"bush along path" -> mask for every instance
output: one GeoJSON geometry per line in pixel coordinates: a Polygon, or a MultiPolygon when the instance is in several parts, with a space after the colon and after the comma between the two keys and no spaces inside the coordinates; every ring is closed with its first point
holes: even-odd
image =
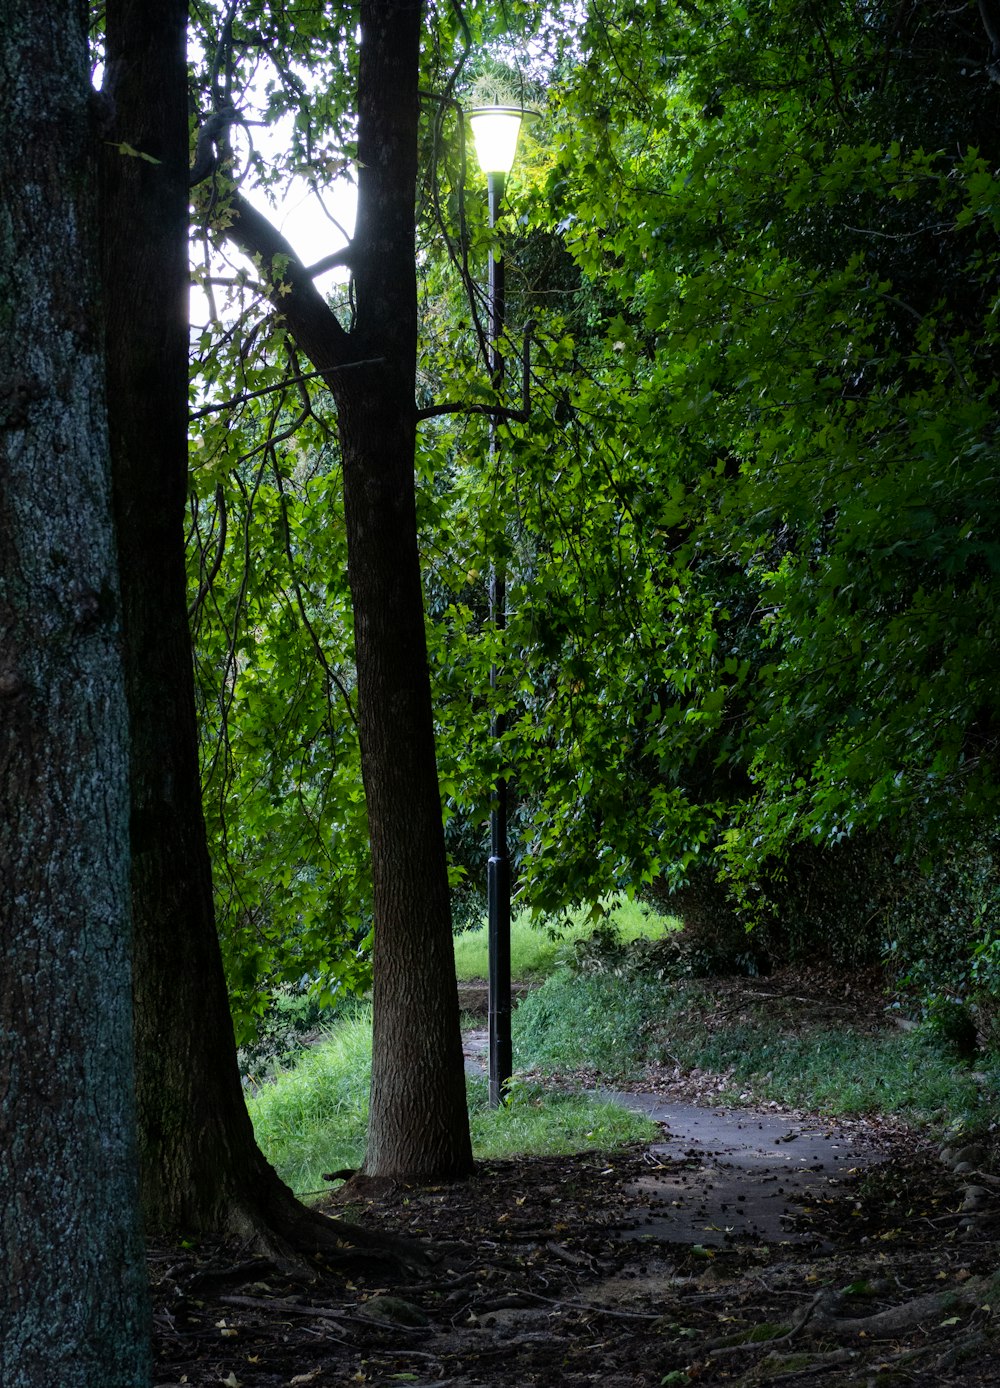
{"type": "MultiPolygon", "coordinates": [[[[357,1271],[349,1279],[320,1265],[306,1278],[258,1261],[242,1263],[237,1250],[211,1244],[153,1257],[161,1385],[215,1383],[261,1388],[290,1384],[600,1385],[607,1388],[689,1384],[996,1384],[993,1306],[997,1297],[1000,1174],[991,1140],[942,1146],[887,1119],[820,1120],[770,1104],[757,1110],[707,1105],[732,1090],[732,1077],[688,1069],[665,1060],[631,1081],[628,1099],[663,1123],[662,1140],[608,1153],[484,1162],[472,1180],[423,1189],[383,1188],[373,1197],[347,1183],[326,1200],[331,1210],[414,1242],[427,1260],[357,1271]]],[[[801,998],[800,1033],[825,1012],[836,1011],[844,1027],[872,1028],[872,999],[832,987],[822,996],[817,979],[768,980],[766,991],[801,998]]],[[[732,1008],[736,983],[719,988],[719,1011],[732,1008]]]]}

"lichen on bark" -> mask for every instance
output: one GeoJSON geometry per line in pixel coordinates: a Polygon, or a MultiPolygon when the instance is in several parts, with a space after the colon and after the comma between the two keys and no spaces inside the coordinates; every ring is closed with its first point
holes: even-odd
{"type": "Polygon", "coordinates": [[[19,138],[0,142],[0,291],[6,322],[0,338],[0,840],[0,938],[4,959],[0,1008],[0,1380],[8,1388],[57,1383],[63,1388],[140,1388],[149,1382],[148,1312],[137,1194],[132,1064],[126,728],[97,285],[96,208],[89,120],[85,14],[80,7],[26,6],[0,0],[0,78],[0,124],[19,138]]]}

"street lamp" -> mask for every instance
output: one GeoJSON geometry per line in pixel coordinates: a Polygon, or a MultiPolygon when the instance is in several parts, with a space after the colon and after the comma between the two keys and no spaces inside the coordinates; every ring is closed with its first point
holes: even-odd
{"type": "MultiPolygon", "coordinates": [[[[505,180],[513,165],[522,120],[535,114],[520,108],[493,105],[473,108],[468,111],[478,162],[488,181],[489,223],[492,232],[495,228],[504,191],[505,180]]],[[[499,386],[503,366],[501,346],[505,312],[504,264],[502,255],[494,248],[490,258],[488,293],[488,303],[490,322],[490,370],[494,385],[499,386]]],[[[496,447],[495,428],[491,444],[496,447]]]]}
{"type": "MultiPolygon", "coordinates": [[[[510,929],[511,878],[508,845],[508,789],[505,777],[498,778],[490,821],[491,846],[487,872],[488,916],[489,1102],[494,1109],[502,1104],[512,1072],[510,929]]],[[[489,224],[494,231],[504,191],[505,179],[513,165],[521,122],[527,113],[519,108],[495,106],[473,108],[468,113],[478,160],[488,180],[489,224]]],[[[504,258],[494,245],[490,258],[488,287],[489,333],[489,371],[494,388],[499,389],[503,378],[502,340],[505,312],[504,258]]],[[[506,576],[501,562],[495,563],[490,576],[490,618],[495,631],[502,632],[506,626],[506,576]]],[[[499,449],[499,434],[495,417],[490,426],[490,454],[495,463],[499,449]]],[[[495,713],[491,733],[497,742],[506,730],[506,715],[495,713]]],[[[491,688],[497,688],[498,672],[496,665],[491,669],[491,688]]]]}

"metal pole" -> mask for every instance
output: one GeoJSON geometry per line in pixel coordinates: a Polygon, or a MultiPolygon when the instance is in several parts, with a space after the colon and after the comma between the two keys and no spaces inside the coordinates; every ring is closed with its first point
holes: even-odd
{"type": "MultiPolygon", "coordinates": [[[[506,779],[501,776],[496,783],[494,808],[491,812],[491,845],[487,876],[488,914],[489,1102],[494,1109],[501,1106],[512,1072],[510,932],[510,869],[507,822],[508,790],[506,779]]],[[[503,376],[502,338],[505,313],[504,263],[502,255],[494,250],[490,259],[488,293],[490,324],[490,373],[495,390],[501,388],[503,376]]],[[[500,633],[506,629],[506,577],[501,560],[495,562],[490,582],[490,616],[494,629],[500,633]]],[[[491,230],[495,229],[504,189],[504,174],[488,173],[489,217],[491,230]]],[[[495,467],[498,463],[499,435],[496,420],[490,422],[490,456],[495,467]]],[[[498,742],[507,727],[504,714],[495,713],[492,725],[493,742],[498,742]]],[[[491,671],[491,689],[497,690],[499,671],[495,664],[491,671]]]]}

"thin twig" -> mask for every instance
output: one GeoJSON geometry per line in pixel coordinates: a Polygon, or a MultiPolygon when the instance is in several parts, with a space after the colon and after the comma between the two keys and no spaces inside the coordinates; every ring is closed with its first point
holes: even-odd
{"type": "Polygon", "coordinates": [[[317,634],[308,615],[296,572],[287,511],[287,498],[275,452],[271,450],[272,467],[280,500],[285,552],[289,565],[296,601],[301,619],[310,639],[317,657],[330,683],[336,687],[344,702],[349,717],[356,730],[360,732],[358,720],[347,689],[328,661],[317,634]]]}
{"type": "Polygon", "coordinates": [[[189,414],[189,422],[194,422],[208,415],[239,406],[251,401],[285,389],[288,386],[327,376],[333,373],[358,368],[383,364],[385,359],[380,357],[357,360],[286,378],[275,385],[248,392],[223,402],[203,407],[189,414]]]}
{"type": "Polygon", "coordinates": [[[525,325],[523,336],[522,359],[522,403],[519,409],[495,405],[455,402],[417,409],[416,420],[420,421],[451,414],[486,415],[497,421],[526,423],[530,420],[531,408],[530,342],[536,323],[532,320],[525,325]]]}
{"type": "Polygon", "coordinates": [[[663,1313],[644,1313],[620,1310],[603,1306],[597,1306],[579,1301],[571,1301],[552,1299],[525,1289],[521,1294],[548,1305],[561,1309],[573,1309],[616,1318],[651,1322],[661,1320],[663,1313]]]}

